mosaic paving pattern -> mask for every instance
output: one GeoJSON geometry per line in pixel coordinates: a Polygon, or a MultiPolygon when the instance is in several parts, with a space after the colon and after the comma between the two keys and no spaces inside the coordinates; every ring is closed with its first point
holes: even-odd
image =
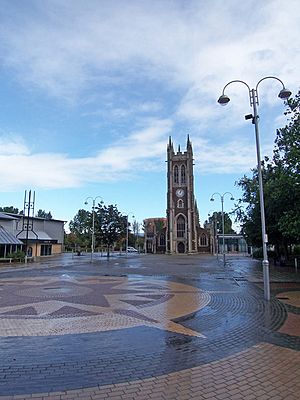
{"type": "Polygon", "coordinates": [[[192,336],[202,336],[200,332],[192,330],[172,321],[174,319],[192,313],[206,306],[210,300],[210,294],[192,286],[170,281],[161,281],[134,279],[130,279],[123,277],[104,277],[100,278],[88,277],[78,280],[65,276],[59,280],[55,278],[19,279],[3,280],[0,301],[0,336],[43,336],[105,331],[144,325],[192,336]]]}

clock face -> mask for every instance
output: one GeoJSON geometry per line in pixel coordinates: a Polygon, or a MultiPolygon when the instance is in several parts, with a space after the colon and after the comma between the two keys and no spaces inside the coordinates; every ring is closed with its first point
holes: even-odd
{"type": "Polygon", "coordinates": [[[177,197],[183,197],[184,195],[184,190],[182,189],[177,189],[176,192],[177,197]]]}

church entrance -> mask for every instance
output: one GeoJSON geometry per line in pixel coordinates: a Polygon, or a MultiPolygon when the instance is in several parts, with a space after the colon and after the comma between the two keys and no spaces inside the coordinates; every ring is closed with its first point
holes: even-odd
{"type": "Polygon", "coordinates": [[[185,253],[185,246],[183,242],[179,242],[178,245],[178,253],[185,253]]]}

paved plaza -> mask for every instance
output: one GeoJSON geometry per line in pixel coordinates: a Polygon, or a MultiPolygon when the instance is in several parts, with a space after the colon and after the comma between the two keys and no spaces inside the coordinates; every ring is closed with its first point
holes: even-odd
{"type": "Polygon", "coordinates": [[[270,267],[271,302],[264,301],[262,271],[259,263],[248,257],[229,256],[224,267],[222,260],[210,255],[176,256],[159,255],[117,254],[108,260],[96,253],[92,264],[88,254],[77,256],[67,254],[26,265],[0,265],[0,399],[43,399],[48,400],[95,399],[143,400],[149,399],[262,400],[300,400],[300,273],[288,267],[270,267]]]}

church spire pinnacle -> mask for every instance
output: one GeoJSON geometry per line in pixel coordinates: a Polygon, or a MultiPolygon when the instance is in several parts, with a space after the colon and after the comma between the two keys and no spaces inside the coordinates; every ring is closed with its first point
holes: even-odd
{"type": "Polygon", "coordinates": [[[173,148],[173,144],[171,138],[171,136],[169,136],[169,142],[167,148],[168,151],[174,152],[173,148]]]}
{"type": "Polygon", "coordinates": [[[189,135],[188,133],[187,138],[187,148],[191,145],[189,135]]]}
{"type": "Polygon", "coordinates": [[[193,153],[192,146],[189,135],[188,133],[187,138],[187,151],[191,153],[193,153]]]}

